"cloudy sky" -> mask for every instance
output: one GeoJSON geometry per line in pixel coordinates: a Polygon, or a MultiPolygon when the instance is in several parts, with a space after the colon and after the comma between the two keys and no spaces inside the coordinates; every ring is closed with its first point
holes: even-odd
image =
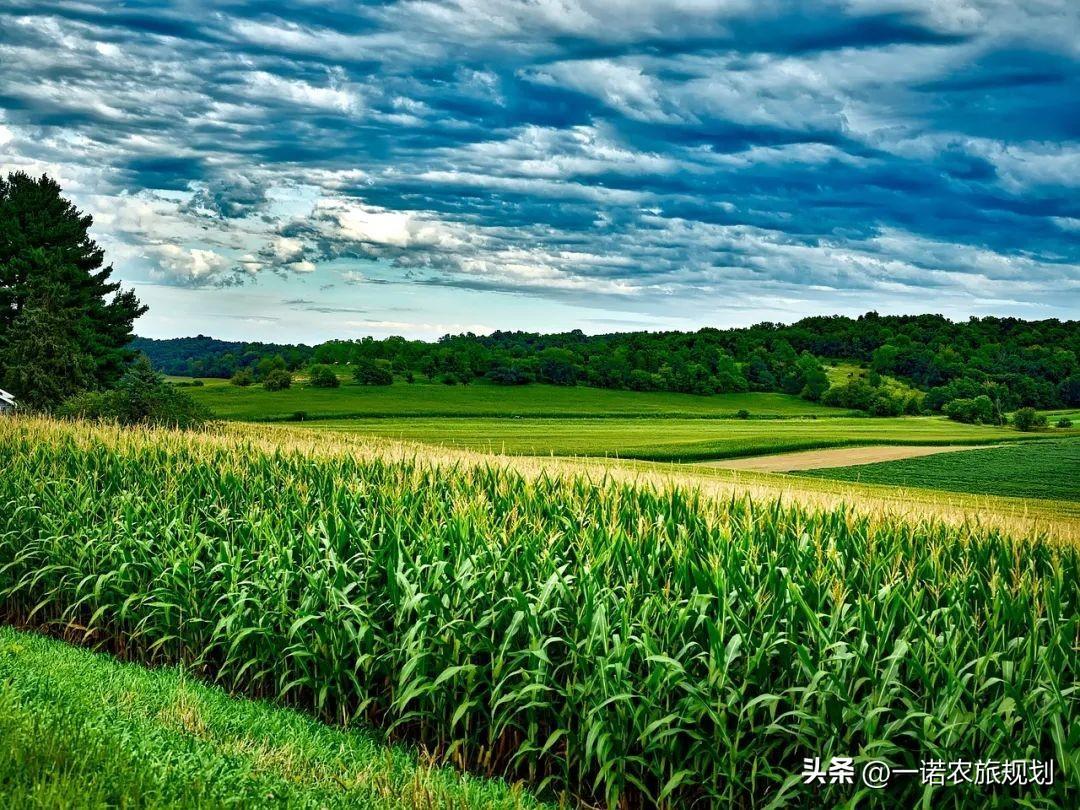
{"type": "Polygon", "coordinates": [[[429,338],[448,332],[512,329],[605,331],[737,325],[823,313],[900,312],[1075,318],[1080,310],[1080,3],[1075,0],[649,0],[457,0],[174,3],[0,0],[0,169],[50,173],[95,220],[95,232],[121,277],[152,307],[137,331],[155,337],[195,334],[288,341],[398,334],[429,338]]]}

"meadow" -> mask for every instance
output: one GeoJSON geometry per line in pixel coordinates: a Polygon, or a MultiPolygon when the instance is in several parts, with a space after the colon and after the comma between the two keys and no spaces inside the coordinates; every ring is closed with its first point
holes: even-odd
{"type": "MultiPolygon", "coordinates": [[[[390,386],[364,386],[346,380],[336,390],[308,386],[301,377],[289,389],[269,393],[260,384],[247,387],[232,386],[227,380],[204,378],[201,386],[185,389],[198,401],[210,408],[218,418],[247,421],[285,421],[301,414],[310,419],[406,417],[570,417],[587,418],[676,417],[731,418],[744,408],[754,416],[782,417],[848,415],[848,411],[813,403],[794,396],[778,393],[752,393],[703,396],[665,392],[639,392],[608,389],[544,385],[502,386],[481,382],[466,386],[419,382],[409,384],[399,381],[390,386]]],[[[190,378],[173,378],[173,382],[192,382],[190,378]]]]}
{"type": "MultiPolygon", "coordinates": [[[[261,386],[237,387],[224,380],[203,379],[203,385],[184,389],[221,419],[249,422],[293,421],[308,430],[375,436],[499,454],[585,456],[676,462],[692,462],[835,447],[875,445],[976,445],[1043,438],[1047,433],[1023,434],[1012,428],[962,424],[938,416],[876,418],[778,393],[723,394],[706,396],[661,392],[638,392],[548,385],[502,386],[480,383],[469,386],[398,382],[391,386],[363,386],[347,382],[337,389],[309,388],[301,378],[289,390],[270,392],[261,386]],[[749,412],[749,418],[735,418],[740,411],[749,412]]],[[[844,380],[866,372],[855,367],[835,366],[829,372],[844,380]]],[[[1080,430],[1053,430],[1051,435],[1080,435],[1080,430]]]]}
{"type": "Polygon", "coordinates": [[[1080,501],[1080,439],[1072,438],[1016,444],[881,463],[807,471],[799,474],[837,480],[922,487],[941,490],[1032,498],[1047,498],[1080,501]]]}
{"type": "Polygon", "coordinates": [[[511,466],[390,446],[383,440],[304,434],[229,428],[202,435],[116,430],[17,418],[0,422],[0,603],[8,620],[63,632],[145,664],[182,663],[187,673],[238,694],[269,698],[339,724],[376,726],[468,771],[526,781],[539,796],[625,807],[739,805],[800,807],[852,799],[869,806],[1015,806],[1074,806],[1080,769],[1080,660],[1075,645],[1080,622],[1080,547],[1034,531],[1020,538],[968,521],[908,520],[846,508],[816,509],[743,495],[715,499],[693,489],[511,466]],[[804,756],[847,756],[918,768],[920,759],[1055,759],[1060,777],[1052,787],[935,789],[911,780],[886,793],[839,786],[805,787],[798,778],[804,756]]]}
{"type": "Polygon", "coordinates": [[[567,418],[550,419],[518,418],[511,419],[471,418],[345,419],[301,423],[303,429],[373,435],[488,452],[527,455],[602,456],[647,460],[686,462],[833,447],[879,444],[910,445],[984,444],[1038,437],[1009,428],[962,424],[940,417],[909,417],[879,418],[842,416],[828,419],[720,420],[671,418],[659,419],[591,419],[567,418]]]}

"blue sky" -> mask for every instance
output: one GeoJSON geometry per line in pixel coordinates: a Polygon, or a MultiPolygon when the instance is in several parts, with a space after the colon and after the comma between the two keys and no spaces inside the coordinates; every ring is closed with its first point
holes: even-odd
{"type": "Polygon", "coordinates": [[[8,0],[0,5],[0,169],[50,173],[95,219],[94,231],[121,277],[152,307],[137,331],[156,338],[192,334],[289,341],[506,329],[610,331],[738,325],[825,313],[940,312],[953,317],[991,314],[1065,318],[1080,312],[1080,4],[1072,0],[848,0],[810,3],[763,0],[565,0],[362,3],[350,2],[91,3],[8,0]]]}

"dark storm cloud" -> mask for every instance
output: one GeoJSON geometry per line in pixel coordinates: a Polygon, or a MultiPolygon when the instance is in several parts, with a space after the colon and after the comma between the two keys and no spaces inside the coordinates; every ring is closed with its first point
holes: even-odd
{"type": "Polygon", "coordinates": [[[1026,4],[908,0],[834,2],[546,2],[270,3],[226,2],[9,4],[0,14],[0,146],[6,167],[53,171],[82,198],[103,197],[99,226],[156,280],[186,286],[218,286],[256,279],[261,271],[301,275],[330,260],[359,259],[398,269],[406,283],[584,300],[706,295],[748,284],[763,296],[819,287],[890,294],[892,288],[949,288],[959,295],[1039,298],[1038,284],[1063,284],[1060,296],[1076,296],[1080,210],[1080,12],[1073,2],[1026,4]]]}

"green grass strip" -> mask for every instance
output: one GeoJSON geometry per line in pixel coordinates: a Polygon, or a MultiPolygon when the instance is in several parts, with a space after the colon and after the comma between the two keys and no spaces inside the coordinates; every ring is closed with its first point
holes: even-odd
{"type": "Polygon", "coordinates": [[[404,748],[388,745],[369,732],[328,727],[302,714],[263,702],[231,698],[223,690],[196,683],[177,668],[145,669],[51,639],[0,626],[0,774],[0,802],[7,808],[185,807],[396,808],[437,807],[529,808],[541,806],[527,794],[500,781],[479,779],[424,764],[404,748]]]}

